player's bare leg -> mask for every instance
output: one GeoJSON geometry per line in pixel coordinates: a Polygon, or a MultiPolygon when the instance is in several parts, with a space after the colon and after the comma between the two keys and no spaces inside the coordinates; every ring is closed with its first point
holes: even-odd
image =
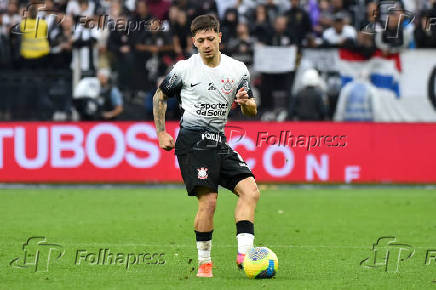
{"type": "Polygon", "coordinates": [[[194,227],[196,235],[198,254],[198,264],[199,266],[197,276],[200,277],[213,277],[212,270],[211,251],[213,227],[213,219],[216,206],[217,194],[208,188],[202,187],[197,189],[198,205],[198,210],[194,222],[194,227]]]}
{"type": "Polygon", "coordinates": [[[254,227],[255,209],[260,196],[260,193],[253,177],[249,177],[240,181],[235,188],[234,193],[239,196],[235,211],[235,219],[237,231],[238,249],[237,264],[240,269],[242,265],[245,255],[249,249],[253,247],[254,243],[254,227]]]}

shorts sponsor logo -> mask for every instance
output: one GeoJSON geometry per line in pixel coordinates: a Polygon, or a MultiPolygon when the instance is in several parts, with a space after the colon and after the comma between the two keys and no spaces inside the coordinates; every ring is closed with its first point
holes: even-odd
{"type": "Polygon", "coordinates": [[[220,134],[208,133],[202,133],[201,138],[202,136],[202,140],[207,139],[205,140],[210,140],[218,142],[222,142],[222,138],[220,134]]]}
{"type": "Polygon", "coordinates": [[[208,177],[207,168],[201,168],[197,169],[198,171],[198,179],[207,179],[208,177]]]}

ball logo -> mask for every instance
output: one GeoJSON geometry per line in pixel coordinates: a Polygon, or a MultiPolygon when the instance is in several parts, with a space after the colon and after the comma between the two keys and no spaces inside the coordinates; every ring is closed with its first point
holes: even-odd
{"type": "Polygon", "coordinates": [[[228,77],[227,80],[222,79],[221,82],[223,83],[222,92],[226,94],[230,94],[232,92],[233,88],[233,86],[234,80],[230,80],[228,77]]]}
{"type": "Polygon", "coordinates": [[[197,169],[198,171],[198,179],[207,179],[208,177],[207,168],[201,168],[197,169]]]}

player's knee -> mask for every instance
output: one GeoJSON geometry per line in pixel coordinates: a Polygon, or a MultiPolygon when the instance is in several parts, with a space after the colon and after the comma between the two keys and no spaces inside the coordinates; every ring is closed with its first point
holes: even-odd
{"type": "Polygon", "coordinates": [[[208,213],[213,214],[215,212],[216,204],[216,200],[210,199],[206,201],[205,201],[202,203],[201,204],[199,210],[208,213]]]}
{"type": "Polygon", "coordinates": [[[202,211],[210,213],[214,213],[216,206],[216,204],[217,200],[216,195],[209,195],[201,198],[199,202],[199,210],[202,211]]]}
{"type": "Polygon", "coordinates": [[[260,192],[257,186],[255,185],[253,189],[252,187],[251,194],[251,198],[257,203],[260,197],[260,192]]]}
{"type": "Polygon", "coordinates": [[[260,192],[256,184],[254,183],[255,184],[250,184],[246,186],[243,190],[239,190],[238,193],[239,196],[245,199],[248,199],[254,202],[256,202],[259,200],[260,196],[260,192]]]}

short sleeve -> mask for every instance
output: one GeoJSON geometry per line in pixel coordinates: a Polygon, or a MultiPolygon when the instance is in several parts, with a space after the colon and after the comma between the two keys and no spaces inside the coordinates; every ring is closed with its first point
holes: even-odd
{"type": "Polygon", "coordinates": [[[238,90],[243,87],[244,87],[245,91],[247,91],[249,98],[253,98],[253,93],[251,89],[250,80],[250,75],[248,70],[246,66],[244,65],[243,64],[242,76],[238,85],[237,91],[238,90]]]}
{"type": "Polygon", "coordinates": [[[123,102],[122,95],[118,88],[112,88],[111,97],[112,105],[115,106],[123,106],[123,102]]]}
{"type": "Polygon", "coordinates": [[[182,77],[183,73],[183,61],[180,61],[175,64],[173,68],[164,79],[159,87],[164,94],[168,97],[175,97],[179,96],[183,85],[182,77]]]}

